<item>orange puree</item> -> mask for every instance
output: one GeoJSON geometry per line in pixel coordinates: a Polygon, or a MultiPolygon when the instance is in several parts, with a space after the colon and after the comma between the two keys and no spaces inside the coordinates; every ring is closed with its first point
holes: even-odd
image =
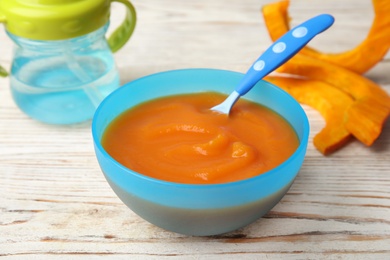
{"type": "Polygon", "coordinates": [[[171,96],[153,100],[139,105],[121,114],[107,127],[102,140],[102,144],[106,151],[116,160],[123,165],[139,173],[158,179],[180,183],[200,184],[223,183],[246,179],[260,174],[273,168],[283,162],[297,149],[299,142],[295,132],[286,120],[271,110],[257,104],[241,99],[235,104],[229,117],[209,110],[213,106],[223,101],[226,96],[215,92],[202,93],[171,96]]]}

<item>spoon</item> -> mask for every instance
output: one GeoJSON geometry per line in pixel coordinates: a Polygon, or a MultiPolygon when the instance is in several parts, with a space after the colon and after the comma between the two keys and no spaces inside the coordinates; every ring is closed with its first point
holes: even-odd
{"type": "Polygon", "coordinates": [[[306,21],[290,30],[269,47],[252,65],[236,87],[235,89],[222,103],[211,108],[211,110],[219,112],[228,115],[232,107],[238,99],[241,96],[245,95],[257,82],[287,61],[291,58],[310,41],[313,37],[327,29],[333,24],[334,20],[333,16],[326,14],[321,14],[306,21]]]}

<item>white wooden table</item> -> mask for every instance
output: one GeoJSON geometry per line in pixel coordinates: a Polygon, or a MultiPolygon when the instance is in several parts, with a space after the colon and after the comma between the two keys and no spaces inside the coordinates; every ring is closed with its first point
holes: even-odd
{"type": "MultiPolygon", "coordinates": [[[[288,194],[264,217],[244,228],[231,233],[210,237],[189,237],[165,231],[148,223],[133,213],[118,199],[105,180],[94,156],[89,123],[67,127],[45,125],[30,119],[16,107],[11,97],[8,78],[0,78],[0,255],[10,259],[29,258],[48,258],[52,259],[87,258],[103,256],[132,259],[166,257],[176,258],[247,259],[345,259],[390,259],[390,120],[386,123],[382,135],[372,147],[366,147],[355,140],[331,156],[325,157],[315,150],[311,141],[303,167],[288,194]]],[[[265,27],[260,9],[267,0],[208,0],[186,1],[132,0],[138,12],[138,23],[134,36],[128,44],[115,55],[123,83],[153,73],[172,69],[202,67],[225,69],[243,72],[271,42],[265,27]]],[[[365,37],[373,18],[371,0],[292,0],[290,10],[293,25],[319,13],[328,12],[335,16],[336,22],[332,28],[312,41],[311,46],[325,51],[336,52],[346,50],[356,45],[365,37]]],[[[388,57],[366,74],[390,93],[390,63],[388,57]]],[[[10,68],[12,44],[0,27],[0,65],[10,68]]],[[[324,126],[324,121],[317,111],[305,106],[312,129],[310,138],[324,126]]],[[[117,24],[123,14],[121,6],[114,4],[112,25],[117,24]]]]}

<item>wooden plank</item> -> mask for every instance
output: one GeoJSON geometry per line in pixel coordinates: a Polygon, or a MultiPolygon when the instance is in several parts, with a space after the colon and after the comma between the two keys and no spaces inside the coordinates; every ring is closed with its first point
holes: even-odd
{"type": "MultiPolygon", "coordinates": [[[[158,258],[259,259],[263,258],[280,259],[384,259],[390,256],[390,121],[386,123],[383,133],[375,144],[368,148],[354,140],[331,157],[323,157],[310,143],[303,168],[288,194],[265,217],[242,229],[223,235],[207,237],[190,237],[165,231],[148,223],[129,210],[115,195],[103,177],[94,155],[89,123],[70,127],[50,126],[33,121],[18,110],[11,97],[8,78],[0,78],[0,255],[11,259],[28,258],[55,258],[60,259],[108,256],[112,258],[152,259],[158,258]]],[[[244,72],[254,59],[271,43],[264,25],[260,11],[261,5],[272,1],[239,0],[225,1],[133,0],[138,13],[138,25],[133,38],[115,57],[124,83],[139,77],[164,70],[199,67],[218,68],[244,72]]],[[[321,12],[330,12],[336,16],[336,24],[331,30],[311,43],[314,47],[334,52],[345,50],[354,46],[363,39],[369,28],[373,17],[370,0],[323,1],[294,0],[290,6],[293,25],[321,12]]],[[[390,93],[390,65],[388,58],[366,74],[390,93]]],[[[12,44],[3,30],[0,30],[0,64],[10,68],[12,44]]],[[[310,138],[323,127],[324,123],[320,115],[308,107],[304,107],[309,117],[312,130],[310,138]]],[[[124,10],[119,5],[113,4],[112,27],[119,23],[124,10]]]]}

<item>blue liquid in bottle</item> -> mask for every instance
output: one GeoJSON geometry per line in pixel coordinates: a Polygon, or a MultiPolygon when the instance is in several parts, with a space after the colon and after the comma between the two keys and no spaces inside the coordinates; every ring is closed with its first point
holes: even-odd
{"type": "Polygon", "coordinates": [[[57,41],[39,41],[22,38],[9,34],[16,44],[14,59],[12,66],[10,79],[13,98],[21,110],[34,119],[51,124],[74,124],[89,120],[93,117],[96,108],[102,100],[119,86],[119,76],[115,65],[113,56],[104,37],[108,24],[96,31],[86,35],[72,39],[57,41]]]}

